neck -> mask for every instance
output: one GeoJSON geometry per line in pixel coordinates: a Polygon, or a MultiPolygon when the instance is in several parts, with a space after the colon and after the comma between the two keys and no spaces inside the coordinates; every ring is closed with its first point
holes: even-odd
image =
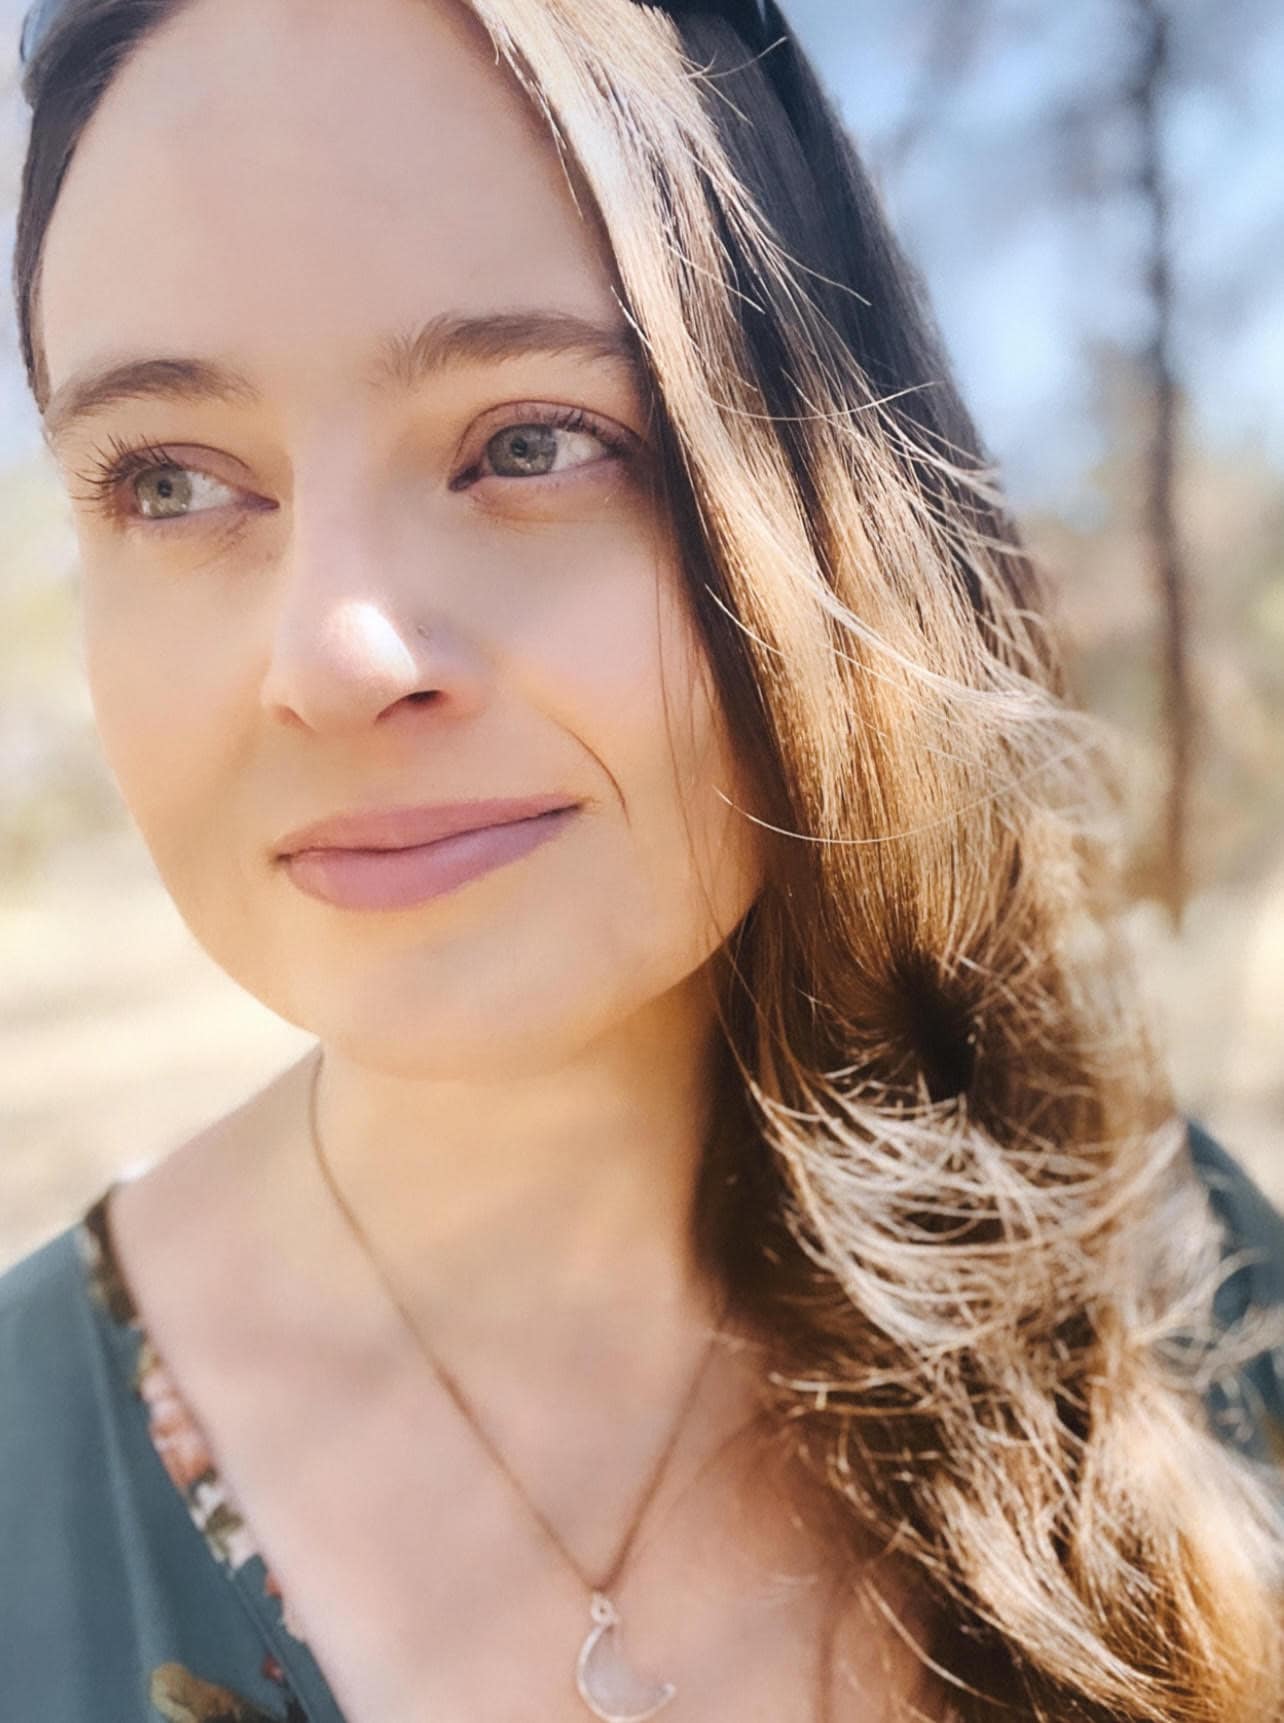
{"type": "MultiPolygon", "coordinates": [[[[558,1069],[517,1076],[489,1072],[484,1080],[406,1078],[360,1066],[329,1047],[304,1062],[316,1127],[315,1144],[305,1124],[303,1150],[314,1163],[318,1152],[383,1271],[414,1315],[457,1348],[508,1347],[516,1331],[527,1346],[533,1330],[566,1335],[576,1351],[599,1348],[611,1334],[654,1332],[658,1345],[711,1314],[720,1300],[697,1264],[692,1233],[696,1186],[708,1122],[715,1025],[696,990],[688,988],[558,1069]]],[[[321,1166],[304,1174],[324,1184],[321,1166]]]]}

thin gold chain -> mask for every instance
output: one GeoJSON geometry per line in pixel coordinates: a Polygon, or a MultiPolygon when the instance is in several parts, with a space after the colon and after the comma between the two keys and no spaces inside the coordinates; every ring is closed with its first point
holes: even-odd
{"type": "Polygon", "coordinates": [[[516,1476],[504,1455],[470,1405],[452,1374],[434,1355],[381,1266],[366,1235],[338,1187],[323,1153],[317,1122],[317,1097],[323,1054],[317,1054],[309,1098],[309,1122],[313,1153],[326,1184],[412,1337],[464,1419],[557,1550],[589,1591],[607,1594],[621,1574],[647,1510],[657,1490],[702,1381],[725,1322],[727,1301],[690,1383],[668,1437],[658,1457],[619,1548],[605,1575],[596,1582],[589,1576],[516,1476]]]}

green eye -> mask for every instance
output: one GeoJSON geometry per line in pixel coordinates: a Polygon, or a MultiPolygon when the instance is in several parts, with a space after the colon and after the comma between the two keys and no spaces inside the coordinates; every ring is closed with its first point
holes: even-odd
{"type": "Polygon", "coordinates": [[[604,456],[622,452],[605,431],[595,427],[583,412],[574,409],[557,420],[520,422],[506,426],[490,438],[484,448],[483,467],[486,476],[517,479],[543,476],[596,463],[604,456]]]}
{"type": "Polygon", "coordinates": [[[131,447],[112,437],[106,450],[97,451],[90,469],[76,474],[86,488],[72,494],[111,520],[164,523],[177,522],[218,508],[236,494],[234,488],[201,469],[175,459],[169,450],[149,443],[131,447]]]}
{"type": "Polygon", "coordinates": [[[533,424],[508,426],[489,440],[486,449],[491,468],[502,476],[523,476],[547,473],[554,469],[559,449],[557,427],[545,424],[533,424]]]}
{"type": "Polygon", "coordinates": [[[181,468],[172,466],[149,468],[134,480],[134,493],[139,502],[143,514],[150,518],[167,518],[172,514],[180,514],[184,508],[190,507],[193,500],[194,488],[191,475],[181,468]],[[154,505],[149,507],[148,486],[152,487],[154,505]]]}

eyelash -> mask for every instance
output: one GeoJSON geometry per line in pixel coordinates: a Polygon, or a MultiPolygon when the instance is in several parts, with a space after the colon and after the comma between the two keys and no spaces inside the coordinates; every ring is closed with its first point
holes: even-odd
{"type": "MultiPolygon", "coordinates": [[[[150,531],[186,527],[194,517],[153,518],[130,513],[121,507],[121,494],[129,479],[161,466],[200,473],[204,470],[177,459],[166,447],[152,443],[130,444],[112,434],[104,447],[95,448],[90,466],[74,474],[86,488],[77,498],[108,519],[123,518],[130,526],[138,524],[150,531]]],[[[637,452],[634,440],[580,408],[531,408],[526,415],[496,427],[482,448],[504,431],[532,423],[595,436],[615,459],[625,459],[637,452]]],[[[481,473],[481,458],[449,484],[451,491],[464,489],[479,476],[506,479],[505,475],[481,473]]],[[[507,482],[529,485],[541,478],[563,478],[565,474],[548,474],[517,479],[509,478],[507,482]]],[[[583,466],[596,466],[597,462],[584,462],[583,466]]]]}

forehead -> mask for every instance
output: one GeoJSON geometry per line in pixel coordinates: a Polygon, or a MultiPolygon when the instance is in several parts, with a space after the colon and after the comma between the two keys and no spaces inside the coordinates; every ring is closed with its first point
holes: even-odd
{"type": "Polygon", "coordinates": [[[108,90],[76,149],[46,236],[41,289],[41,331],[53,390],[70,371],[127,353],[230,354],[258,373],[303,388],[350,355],[354,373],[367,368],[372,340],[441,312],[502,310],[523,299],[599,318],[614,311],[611,267],[596,227],[572,194],[550,136],[471,14],[453,0],[193,0],[147,39],[108,90]]]}

